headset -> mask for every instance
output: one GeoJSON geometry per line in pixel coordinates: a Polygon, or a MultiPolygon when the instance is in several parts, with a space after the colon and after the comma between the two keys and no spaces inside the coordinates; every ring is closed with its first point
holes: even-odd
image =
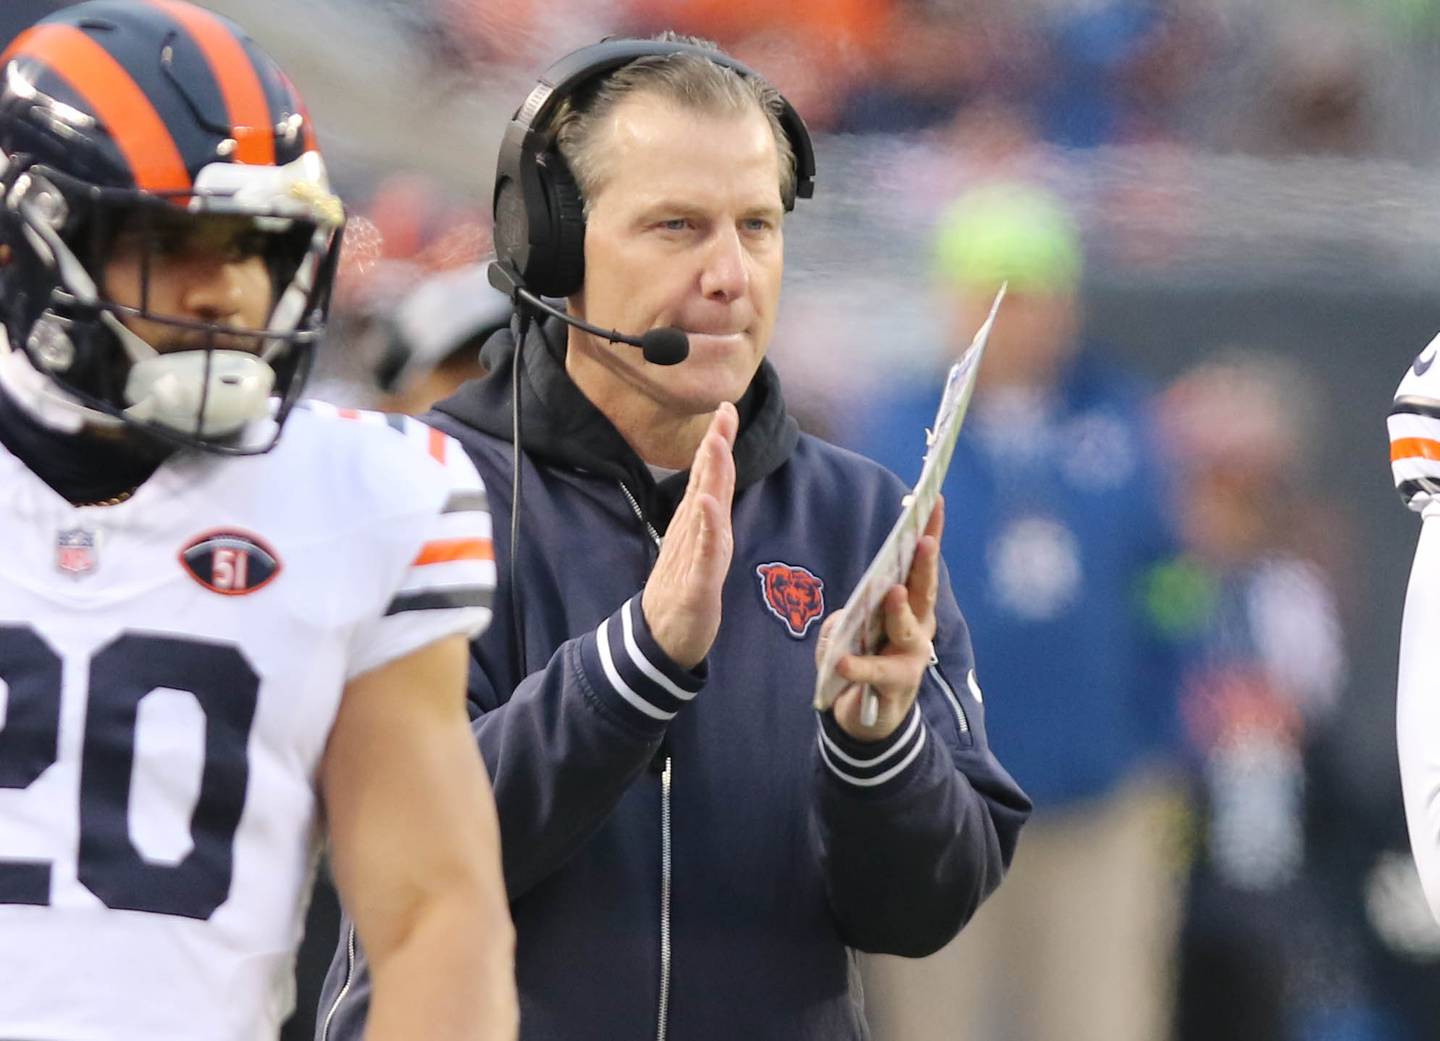
{"type": "MultiPolygon", "coordinates": [[[[563,103],[595,81],[639,58],[692,54],[753,80],[765,80],[744,64],[720,52],[685,43],[658,40],[610,39],[573,51],[549,67],[509,122],[499,150],[493,200],[496,261],[513,283],[543,297],[564,298],[580,290],[584,274],[584,200],[572,173],[556,148],[551,120],[563,103]]],[[[796,110],[782,96],[780,122],[795,158],[795,196],[809,199],[813,194],[815,167],[813,147],[806,126],[796,110]]],[[[793,209],[794,199],[786,199],[786,210],[793,209]]]]}

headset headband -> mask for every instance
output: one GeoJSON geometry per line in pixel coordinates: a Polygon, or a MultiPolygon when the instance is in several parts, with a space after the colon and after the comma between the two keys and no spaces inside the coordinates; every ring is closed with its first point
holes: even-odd
{"type": "MultiPolygon", "coordinates": [[[[690,54],[736,72],[747,79],[768,83],[765,79],[743,63],[720,52],[685,43],[635,39],[614,39],[584,47],[560,58],[546,70],[513,117],[514,122],[524,127],[526,152],[537,155],[551,145],[554,134],[549,122],[558,107],[587,83],[600,78],[639,58],[690,54]]],[[[782,96],[780,122],[794,154],[796,178],[795,193],[798,198],[810,198],[813,194],[815,169],[814,153],[808,130],[797,112],[782,96]]]]}
{"type": "MultiPolygon", "coordinates": [[[[563,102],[577,94],[584,86],[640,58],[691,54],[758,82],[767,82],[747,66],[724,54],[685,43],[654,40],[617,39],[586,46],[563,57],[549,67],[512,117],[500,146],[494,188],[494,242],[498,261],[509,282],[525,286],[543,296],[564,297],[578,290],[583,279],[584,203],[573,177],[554,146],[553,118],[563,102]]],[[[813,194],[815,166],[812,143],[802,118],[782,95],[779,121],[795,159],[794,198],[808,198],[813,194]]],[[[793,207],[793,199],[786,199],[786,209],[793,207]]]]}

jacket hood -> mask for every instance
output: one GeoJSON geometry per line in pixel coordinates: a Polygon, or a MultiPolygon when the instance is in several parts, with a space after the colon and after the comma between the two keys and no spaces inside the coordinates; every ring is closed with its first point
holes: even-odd
{"type": "MultiPolygon", "coordinates": [[[[567,328],[555,318],[532,325],[527,333],[520,377],[521,437],[524,453],[542,462],[583,470],[622,481],[641,502],[649,519],[667,521],[684,490],[686,474],[678,474],[657,485],[648,468],[608,419],[589,401],[564,370],[567,328]]],[[[798,425],[786,410],[777,374],[768,361],[764,361],[737,406],[740,424],[734,452],[737,492],[774,472],[790,457],[798,439],[798,425]]],[[[488,374],[465,384],[454,395],[434,405],[434,410],[509,443],[513,439],[512,383],[516,352],[514,325],[497,332],[483,346],[480,356],[488,374]]]]}

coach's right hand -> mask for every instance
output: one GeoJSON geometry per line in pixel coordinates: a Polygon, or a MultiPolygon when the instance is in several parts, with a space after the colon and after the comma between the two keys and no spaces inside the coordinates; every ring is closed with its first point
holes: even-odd
{"type": "Polygon", "coordinates": [[[641,605],[646,622],[659,645],[676,664],[688,669],[698,664],[708,652],[718,632],[721,616],[721,593],[731,560],[733,545],[731,510],[735,480],[735,467],[732,452],[738,428],[738,413],[729,402],[720,404],[694,456],[686,491],[667,529],[658,558],[643,593],[641,605]]]}

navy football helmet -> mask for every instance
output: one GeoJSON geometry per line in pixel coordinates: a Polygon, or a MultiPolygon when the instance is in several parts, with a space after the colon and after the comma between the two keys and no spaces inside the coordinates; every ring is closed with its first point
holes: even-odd
{"type": "Polygon", "coordinates": [[[92,0],[63,9],[21,34],[0,57],[0,304],[9,344],[0,373],[69,426],[136,426],[172,442],[224,453],[247,454],[270,449],[303,384],[323,330],[344,221],[344,209],[331,191],[309,116],[286,75],[246,34],[228,20],[182,0],[92,0]],[[239,222],[248,254],[263,257],[273,288],[268,323],[254,329],[159,312],[151,306],[149,267],[178,236],[230,242],[239,222]],[[121,235],[141,240],[140,301],[117,302],[106,295],[104,267],[121,235]],[[148,342],[132,326],[163,330],[169,345],[148,342]]]}

